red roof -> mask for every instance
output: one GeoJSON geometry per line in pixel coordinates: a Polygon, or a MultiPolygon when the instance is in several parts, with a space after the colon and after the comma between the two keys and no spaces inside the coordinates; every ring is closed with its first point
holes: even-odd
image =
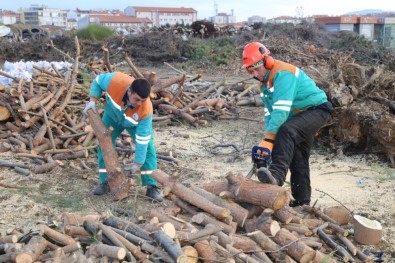
{"type": "Polygon", "coordinates": [[[177,8],[158,7],[149,7],[133,6],[134,10],[137,12],[158,12],[177,13],[195,13],[197,12],[195,9],[191,8],[183,8],[185,7],[177,8]]]}

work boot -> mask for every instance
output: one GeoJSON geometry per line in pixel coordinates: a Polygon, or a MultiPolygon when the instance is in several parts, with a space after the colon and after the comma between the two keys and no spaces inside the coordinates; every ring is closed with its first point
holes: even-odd
{"type": "Polygon", "coordinates": [[[310,201],[302,201],[292,200],[289,202],[289,206],[292,207],[294,207],[306,205],[310,205],[310,201]]]}
{"type": "Polygon", "coordinates": [[[262,167],[258,169],[257,174],[258,180],[263,183],[269,184],[278,185],[278,183],[276,179],[273,176],[269,170],[265,167],[262,167]]]}
{"type": "Polygon", "coordinates": [[[110,188],[108,184],[109,183],[100,183],[100,185],[95,188],[93,193],[95,194],[93,195],[103,195],[109,192],[110,192],[110,188]]]}
{"type": "Polygon", "coordinates": [[[157,202],[161,202],[163,201],[163,197],[160,191],[157,186],[152,185],[148,185],[147,187],[146,196],[152,199],[157,202]]]}

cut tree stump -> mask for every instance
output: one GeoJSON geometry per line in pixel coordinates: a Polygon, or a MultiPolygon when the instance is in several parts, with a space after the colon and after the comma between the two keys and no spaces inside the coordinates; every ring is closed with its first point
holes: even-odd
{"type": "Polygon", "coordinates": [[[358,243],[366,245],[373,245],[377,244],[381,241],[383,230],[381,225],[378,221],[369,219],[359,215],[354,215],[354,238],[358,243]]]}
{"type": "Polygon", "coordinates": [[[107,174],[108,181],[112,195],[115,200],[120,200],[126,198],[128,195],[129,188],[131,187],[134,182],[130,179],[127,179],[122,170],[119,164],[118,160],[118,156],[116,151],[113,146],[111,136],[111,131],[105,127],[100,117],[97,113],[92,110],[88,110],[88,114],[90,123],[93,129],[98,140],[103,154],[103,158],[105,163],[107,174]]]}

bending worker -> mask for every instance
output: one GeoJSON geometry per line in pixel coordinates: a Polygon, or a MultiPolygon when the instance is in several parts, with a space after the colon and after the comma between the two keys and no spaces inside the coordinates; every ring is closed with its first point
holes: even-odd
{"type": "Polygon", "coordinates": [[[258,42],[251,42],[245,46],[242,56],[243,68],[256,79],[261,82],[261,94],[265,109],[264,113],[265,127],[264,136],[258,147],[254,147],[258,155],[262,155],[269,160],[270,165],[265,167],[258,167],[257,176],[261,182],[283,186],[289,168],[291,174],[291,191],[294,199],[290,203],[291,207],[300,206],[304,204],[310,204],[311,198],[311,193],[309,159],[311,150],[316,132],[327,122],[333,109],[326,95],[304,71],[290,64],[274,59],[270,55],[269,50],[262,44],[258,42]]]}
{"type": "MultiPolygon", "coordinates": [[[[142,185],[147,186],[146,195],[156,201],[162,201],[162,197],[157,187],[157,183],[150,175],[153,170],[157,169],[157,162],[156,153],[153,141],[153,134],[152,123],[153,107],[149,97],[151,89],[150,83],[145,79],[137,79],[120,72],[100,74],[91,84],[89,96],[90,100],[83,111],[83,115],[87,116],[87,112],[90,108],[96,112],[96,102],[105,92],[105,99],[104,112],[102,120],[106,128],[112,127],[113,129],[111,136],[114,147],[115,147],[116,138],[126,129],[132,138],[135,144],[135,150],[134,163],[130,165],[130,170],[141,170],[141,177],[142,185]]],[[[108,184],[104,160],[100,146],[97,155],[98,156],[99,176],[100,185],[94,189],[94,195],[102,195],[109,192],[110,188],[108,184]]]]}

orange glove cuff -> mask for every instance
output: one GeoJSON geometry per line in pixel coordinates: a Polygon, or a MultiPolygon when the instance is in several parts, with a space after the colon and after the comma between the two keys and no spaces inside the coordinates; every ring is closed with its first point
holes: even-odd
{"type": "Polygon", "coordinates": [[[269,149],[271,152],[273,149],[273,145],[274,147],[273,143],[270,142],[265,140],[262,140],[259,145],[261,147],[263,147],[269,149]]]}

